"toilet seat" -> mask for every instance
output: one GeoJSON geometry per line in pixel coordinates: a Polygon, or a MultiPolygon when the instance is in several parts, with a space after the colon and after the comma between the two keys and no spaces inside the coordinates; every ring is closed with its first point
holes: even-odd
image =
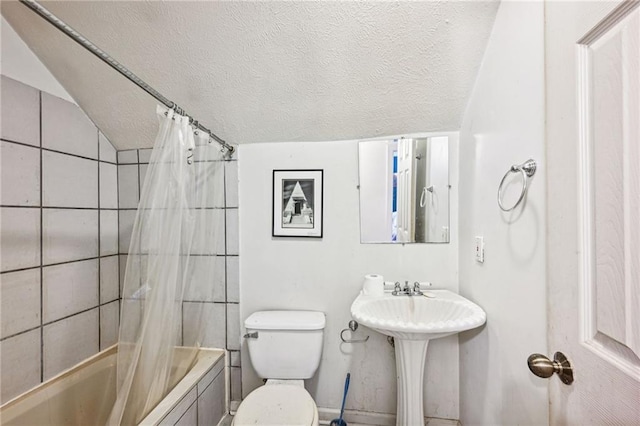
{"type": "Polygon", "coordinates": [[[259,425],[318,426],[318,414],[316,405],[310,394],[302,387],[294,385],[283,384],[261,386],[252,392],[243,400],[238,409],[233,421],[233,426],[259,425]]]}

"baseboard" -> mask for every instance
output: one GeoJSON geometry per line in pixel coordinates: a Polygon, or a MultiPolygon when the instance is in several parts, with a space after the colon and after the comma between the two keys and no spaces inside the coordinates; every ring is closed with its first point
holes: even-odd
{"type": "MultiPolygon", "coordinates": [[[[396,418],[395,414],[368,412],[353,410],[345,410],[344,419],[350,424],[356,424],[382,426],[396,426],[396,418]]],[[[320,424],[328,425],[330,421],[339,417],[340,410],[329,408],[318,407],[320,424]]],[[[428,418],[425,418],[425,425],[434,426],[460,426],[459,420],[453,419],[428,418]]]]}

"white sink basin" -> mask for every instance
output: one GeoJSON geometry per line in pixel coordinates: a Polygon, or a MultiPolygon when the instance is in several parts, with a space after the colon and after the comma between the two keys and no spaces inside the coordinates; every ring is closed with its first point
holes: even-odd
{"type": "Polygon", "coordinates": [[[396,297],[387,292],[382,296],[366,296],[361,293],[351,305],[351,315],[358,322],[381,333],[394,337],[398,380],[396,425],[400,426],[424,424],[423,396],[424,388],[423,382],[425,361],[429,340],[446,336],[481,326],[486,320],[486,314],[478,305],[448,290],[433,290],[426,293],[432,297],[400,295],[396,297]]]}
{"type": "Polygon", "coordinates": [[[486,320],[486,314],[479,306],[459,295],[447,290],[433,290],[426,293],[434,297],[416,296],[394,296],[389,293],[377,297],[360,294],[353,303],[351,307],[351,315],[358,322],[383,334],[401,339],[420,340],[429,340],[446,336],[481,326],[486,320]]]}

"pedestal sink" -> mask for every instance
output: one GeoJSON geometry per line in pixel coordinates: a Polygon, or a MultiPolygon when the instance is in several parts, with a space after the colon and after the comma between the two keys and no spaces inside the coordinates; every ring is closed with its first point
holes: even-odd
{"type": "Polygon", "coordinates": [[[397,398],[397,426],[415,426],[424,424],[423,393],[424,367],[429,340],[447,336],[481,326],[486,320],[486,314],[479,306],[459,295],[447,290],[431,290],[426,295],[412,296],[402,295],[396,296],[386,293],[382,296],[368,296],[361,293],[351,305],[351,315],[359,323],[383,334],[394,337],[397,372],[399,376],[397,398]]]}

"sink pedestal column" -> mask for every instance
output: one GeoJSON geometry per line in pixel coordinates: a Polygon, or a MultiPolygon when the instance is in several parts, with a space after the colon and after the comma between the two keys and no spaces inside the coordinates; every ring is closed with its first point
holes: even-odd
{"type": "Polygon", "coordinates": [[[424,385],[424,371],[429,340],[408,340],[402,339],[395,337],[395,344],[396,363],[397,383],[397,426],[410,426],[424,425],[423,393],[424,385]]]}

